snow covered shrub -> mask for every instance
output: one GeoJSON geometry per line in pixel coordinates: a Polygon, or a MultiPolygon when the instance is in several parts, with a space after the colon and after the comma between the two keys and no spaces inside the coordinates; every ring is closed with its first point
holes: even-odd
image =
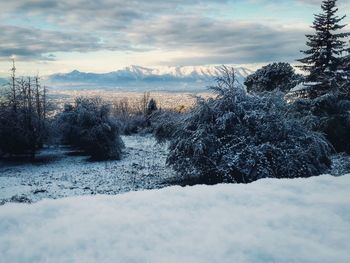
{"type": "Polygon", "coordinates": [[[350,100],[346,99],[343,99],[335,94],[327,94],[312,100],[308,99],[295,101],[292,106],[295,113],[300,113],[304,119],[307,118],[315,120],[311,128],[316,131],[322,132],[332,145],[337,152],[345,152],[350,153],[350,100]]]}
{"type": "Polygon", "coordinates": [[[138,133],[143,130],[148,126],[148,121],[146,117],[142,114],[130,114],[126,115],[119,115],[115,116],[115,119],[120,123],[121,133],[124,135],[129,135],[138,133]]]}
{"type": "Polygon", "coordinates": [[[321,97],[313,101],[313,111],[315,115],[319,116],[320,120],[319,130],[325,134],[327,139],[330,141],[337,152],[345,152],[350,153],[350,100],[339,100],[334,96],[330,95],[328,96],[321,97]]]}
{"type": "Polygon", "coordinates": [[[109,117],[110,107],[99,98],[77,98],[74,105],[66,105],[64,110],[58,118],[58,122],[62,136],[62,143],[75,147],[84,151],[96,160],[111,159],[119,159],[121,156],[121,152],[124,145],[120,137],[119,128],[116,122],[109,117]]]}
{"type": "Polygon", "coordinates": [[[330,174],[337,176],[345,175],[350,173],[350,155],[345,153],[340,153],[332,155],[332,165],[330,170],[329,171],[330,174]]]}
{"type": "Polygon", "coordinates": [[[263,67],[247,77],[244,83],[246,86],[248,92],[256,92],[273,91],[278,90],[283,92],[287,92],[294,87],[301,81],[302,77],[301,75],[295,73],[295,71],[292,66],[288,63],[274,63],[263,67]]]}
{"type": "Polygon", "coordinates": [[[25,154],[34,155],[37,149],[39,149],[41,145],[41,139],[40,134],[35,130],[39,125],[37,116],[31,111],[27,111],[26,109],[18,108],[15,110],[10,106],[0,106],[0,149],[4,152],[2,153],[12,155],[25,154]]]}
{"type": "Polygon", "coordinates": [[[185,113],[181,113],[174,111],[166,110],[168,111],[158,111],[153,114],[151,118],[153,133],[158,143],[162,143],[173,138],[175,132],[180,125],[185,113]]]}
{"type": "Polygon", "coordinates": [[[185,118],[182,122],[178,122],[177,127],[170,142],[170,151],[167,161],[178,172],[182,175],[181,180],[190,183],[205,183],[210,184],[222,182],[248,183],[265,177],[284,178],[305,177],[322,174],[330,165],[330,148],[328,143],[322,135],[307,128],[299,120],[288,113],[289,106],[284,100],[282,94],[266,96],[255,96],[246,93],[242,87],[235,86],[234,72],[224,67],[224,76],[217,79],[217,86],[213,87],[218,94],[217,98],[199,101],[197,106],[185,118]]]}

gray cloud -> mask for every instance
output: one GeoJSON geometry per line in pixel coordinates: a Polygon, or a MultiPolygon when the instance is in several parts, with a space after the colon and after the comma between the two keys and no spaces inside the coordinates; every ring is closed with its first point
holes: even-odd
{"type": "MultiPolygon", "coordinates": [[[[7,59],[10,55],[15,54],[26,60],[53,60],[51,53],[60,52],[84,52],[105,50],[144,51],[159,49],[166,51],[188,51],[196,55],[186,58],[181,58],[175,61],[164,61],[164,63],[196,64],[265,62],[275,60],[293,61],[299,55],[298,50],[304,47],[305,39],[304,35],[308,29],[284,28],[277,24],[253,23],[210,17],[206,14],[221,10],[230,4],[244,0],[191,0],[175,0],[171,1],[157,0],[142,1],[138,0],[102,0],[98,1],[66,0],[55,1],[51,0],[13,0],[0,4],[1,11],[0,18],[0,59],[7,59]]],[[[294,0],[295,2],[320,5],[318,0],[294,0]]],[[[257,2],[275,2],[266,0],[246,0],[257,2]]]]}
{"type": "Polygon", "coordinates": [[[52,52],[65,51],[69,52],[74,51],[78,52],[95,50],[103,48],[98,39],[94,36],[83,34],[73,34],[62,32],[23,28],[14,26],[0,26],[1,37],[0,48],[0,59],[8,59],[10,55],[15,55],[22,60],[29,60],[33,59],[46,60],[53,60],[52,52]]]}
{"type": "MultiPolygon", "coordinates": [[[[307,30],[289,28],[281,28],[281,25],[270,25],[233,21],[216,20],[205,18],[168,16],[148,23],[147,29],[137,24],[133,25],[131,32],[128,37],[133,42],[146,44],[169,50],[184,49],[188,51],[195,52],[199,54],[197,58],[190,58],[190,60],[197,60],[199,65],[207,60],[207,63],[244,63],[272,61],[277,59],[291,61],[297,57],[299,49],[303,47],[305,40],[304,36],[307,30]]],[[[189,64],[186,58],[175,62],[189,64]]]]}
{"type": "Polygon", "coordinates": [[[215,1],[198,0],[188,1],[181,0],[165,1],[161,0],[145,1],[103,0],[99,1],[67,0],[54,1],[50,0],[37,0],[33,1],[13,0],[1,3],[0,26],[1,33],[0,38],[0,59],[15,54],[26,60],[37,59],[48,60],[53,59],[45,54],[52,52],[86,51],[115,50],[144,51],[145,47],[140,48],[140,43],[131,43],[129,39],[125,37],[134,21],[140,21],[147,24],[148,19],[156,17],[160,14],[165,13],[183,12],[189,6],[195,6],[197,11],[207,4],[215,1]]]}
{"type": "Polygon", "coordinates": [[[131,0],[127,1],[123,0],[104,0],[96,1],[74,0],[62,0],[58,1],[50,0],[22,1],[24,0],[12,0],[7,3],[1,4],[3,12],[9,12],[31,16],[34,15],[44,17],[49,21],[55,22],[62,26],[79,27],[85,27],[86,23],[89,25],[93,23],[94,27],[97,28],[104,25],[106,21],[110,22],[114,25],[124,24],[136,19],[142,19],[164,13],[189,12],[192,10],[197,10],[203,8],[209,4],[219,3],[223,6],[227,1],[223,0],[219,1],[207,0],[194,0],[190,1],[182,0],[174,0],[170,1],[158,0],[143,1],[131,0]]]}

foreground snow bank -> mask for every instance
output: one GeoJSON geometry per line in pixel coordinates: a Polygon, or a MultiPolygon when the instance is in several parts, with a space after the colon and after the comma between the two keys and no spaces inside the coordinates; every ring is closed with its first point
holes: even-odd
{"type": "Polygon", "coordinates": [[[289,180],[266,179],[247,185],[232,185],[198,186],[182,188],[176,187],[139,192],[132,192],[116,196],[96,196],[74,197],[56,200],[44,200],[32,205],[11,203],[0,207],[0,262],[222,262],[348,262],[350,247],[350,175],[335,177],[324,175],[319,177],[289,180]]]}

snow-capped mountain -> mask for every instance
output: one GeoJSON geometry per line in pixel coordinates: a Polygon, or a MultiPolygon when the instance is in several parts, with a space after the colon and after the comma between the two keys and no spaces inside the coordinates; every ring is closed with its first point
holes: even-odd
{"type": "MultiPolygon", "coordinates": [[[[220,75],[220,66],[196,66],[174,67],[166,67],[150,68],[132,65],[119,70],[107,73],[88,73],[75,70],[69,73],[61,74],[56,74],[49,76],[47,80],[51,85],[56,86],[66,85],[84,87],[84,85],[91,87],[93,86],[104,87],[120,87],[138,89],[146,86],[152,89],[157,89],[172,90],[176,87],[180,89],[185,88],[192,89],[204,88],[211,84],[215,76],[220,75]]],[[[238,67],[240,68],[235,68],[238,81],[243,82],[246,76],[252,73],[252,71],[246,68],[238,67]]]]}

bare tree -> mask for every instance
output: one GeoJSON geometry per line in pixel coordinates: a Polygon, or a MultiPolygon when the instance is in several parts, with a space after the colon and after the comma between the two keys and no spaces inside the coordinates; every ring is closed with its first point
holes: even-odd
{"type": "Polygon", "coordinates": [[[13,58],[12,63],[10,81],[8,87],[1,100],[2,102],[0,106],[0,148],[1,152],[11,154],[29,154],[34,157],[36,150],[42,147],[44,141],[48,134],[46,118],[47,110],[46,87],[41,88],[39,76],[34,77],[18,78],[16,74],[15,62],[13,58]]]}
{"type": "Polygon", "coordinates": [[[39,118],[39,120],[41,120],[42,114],[41,106],[40,93],[40,88],[39,77],[38,75],[34,77],[35,85],[35,94],[36,110],[37,111],[39,118]]]}
{"type": "Polygon", "coordinates": [[[16,112],[17,105],[16,107],[16,73],[15,60],[13,57],[12,61],[13,67],[12,65],[11,72],[12,72],[11,77],[11,85],[12,99],[13,107],[16,112]]]}
{"type": "Polygon", "coordinates": [[[147,109],[150,98],[150,92],[144,92],[143,96],[141,100],[141,106],[143,115],[145,115],[145,117],[147,113],[147,109]]]}

